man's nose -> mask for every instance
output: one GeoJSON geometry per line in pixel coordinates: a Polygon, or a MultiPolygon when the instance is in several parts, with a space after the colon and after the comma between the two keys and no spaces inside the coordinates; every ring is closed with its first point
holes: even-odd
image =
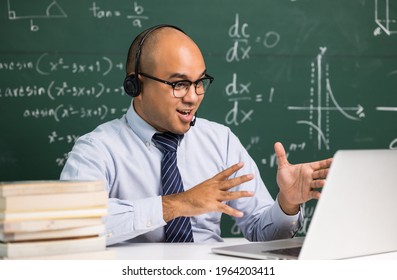
{"type": "Polygon", "coordinates": [[[187,94],[186,94],[183,99],[186,103],[187,102],[193,103],[197,101],[199,97],[196,93],[196,87],[194,83],[192,83],[188,90],[187,94]]]}

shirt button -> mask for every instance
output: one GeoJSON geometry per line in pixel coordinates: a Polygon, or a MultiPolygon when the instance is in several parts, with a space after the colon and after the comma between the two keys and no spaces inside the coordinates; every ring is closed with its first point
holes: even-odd
{"type": "Polygon", "coordinates": [[[151,143],[149,142],[147,142],[144,144],[148,147],[150,147],[151,143]]]}
{"type": "Polygon", "coordinates": [[[148,222],[147,220],[146,227],[148,227],[148,228],[152,226],[152,222],[149,220],[148,222]]]}

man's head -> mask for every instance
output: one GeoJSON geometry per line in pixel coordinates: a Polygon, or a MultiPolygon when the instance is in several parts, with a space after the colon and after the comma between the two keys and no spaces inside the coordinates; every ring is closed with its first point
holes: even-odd
{"type": "MultiPolygon", "coordinates": [[[[193,82],[205,77],[206,71],[204,60],[200,50],[196,44],[184,33],[180,30],[169,26],[165,26],[153,30],[147,35],[146,31],[142,32],[134,41],[130,48],[128,55],[126,69],[128,75],[134,74],[138,79],[140,89],[137,96],[134,99],[134,107],[137,113],[147,122],[159,131],[168,131],[179,134],[183,134],[190,128],[190,124],[203,98],[203,95],[196,95],[196,84],[194,83],[185,90],[180,91],[175,88],[175,82],[186,80],[193,82]],[[137,74],[135,67],[136,55],[139,48],[140,50],[140,55],[137,74]],[[138,46],[142,42],[142,38],[145,38],[141,48],[138,46]]],[[[200,87],[201,83],[199,82],[197,88],[197,92],[201,94],[200,87]]]]}

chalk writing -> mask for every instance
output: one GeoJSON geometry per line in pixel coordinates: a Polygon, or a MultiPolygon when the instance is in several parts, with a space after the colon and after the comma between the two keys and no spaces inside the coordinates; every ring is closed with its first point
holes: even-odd
{"type": "Polygon", "coordinates": [[[132,20],[132,24],[135,28],[136,27],[142,28],[142,20],[148,20],[149,18],[149,17],[144,15],[144,7],[140,5],[136,2],[134,0],[133,14],[131,15],[127,15],[127,18],[131,20],[132,20]]]}
{"type": "Polygon", "coordinates": [[[52,131],[48,136],[49,140],[49,144],[51,144],[59,142],[65,142],[69,144],[75,142],[79,136],[80,135],[71,134],[63,135],[59,135],[58,132],[54,131],[52,131]]]}
{"type": "MultiPolygon", "coordinates": [[[[245,103],[253,102],[258,103],[263,102],[263,95],[265,95],[261,93],[251,94],[250,88],[253,82],[238,82],[238,78],[237,73],[233,73],[231,82],[225,86],[225,92],[228,97],[227,101],[233,104],[231,109],[227,113],[225,117],[225,123],[229,125],[233,125],[238,126],[248,121],[252,121],[253,119],[254,109],[250,108],[246,109],[244,108],[250,105],[245,103]],[[246,106],[242,109],[240,103],[244,102],[246,106]]],[[[271,104],[274,93],[274,88],[270,88],[269,102],[271,104]]]]}
{"type": "Polygon", "coordinates": [[[252,147],[256,145],[260,142],[260,137],[258,136],[252,136],[249,144],[245,146],[245,147],[248,152],[251,148],[252,147]]]}
{"type": "Polygon", "coordinates": [[[226,56],[226,62],[238,61],[246,59],[249,59],[249,55],[251,48],[248,39],[250,36],[247,30],[248,26],[247,22],[240,25],[239,17],[239,13],[235,15],[235,20],[234,24],[230,27],[228,32],[229,36],[232,40],[232,47],[227,51],[226,56]]]}
{"type": "Polygon", "coordinates": [[[113,88],[105,86],[103,83],[99,82],[95,85],[82,86],[70,85],[70,83],[65,81],[56,83],[58,82],[54,81],[50,81],[48,86],[29,85],[21,86],[14,87],[0,88],[0,98],[28,98],[46,96],[51,100],[55,100],[59,98],[67,96],[74,97],[81,97],[85,96],[89,97],[100,98],[104,94],[117,94],[124,95],[124,90],[122,86],[117,87],[113,88]]]}
{"type": "MultiPolygon", "coordinates": [[[[374,108],[376,111],[387,112],[393,112],[397,113],[397,107],[387,106],[378,106],[374,108]]],[[[397,138],[393,140],[392,140],[389,146],[390,149],[397,149],[397,138]]]]}
{"type": "MultiPolygon", "coordinates": [[[[41,19],[67,19],[68,15],[62,7],[56,0],[40,1],[39,3],[35,3],[35,12],[30,12],[31,7],[22,2],[24,0],[7,0],[8,14],[9,20],[29,20],[30,26],[30,31],[35,32],[39,31],[40,29],[39,25],[34,22],[34,20],[41,19]],[[18,9],[14,8],[18,5],[18,9]]],[[[124,18],[131,21],[133,27],[143,28],[142,21],[146,21],[150,18],[144,14],[144,7],[136,1],[132,1],[132,14],[124,14],[122,13],[127,12],[131,9],[104,9],[95,2],[92,2],[91,6],[87,9],[93,18],[98,19],[103,19],[124,18]]]]}
{"type": "Polygon", "coordinates": [[[48,88],[48,95],[53,101],[57,97],[68,95],[73,97],[88,96],[92,96],[96,98],[101,97],[103,93],[109,93],[113,92],[118,93],[124,93],[123,87],[119,87],[112,89],[99,82],[94,86],[69,86],[67,82],[63,82],[61,86],[54,86],[54,82],[53,80],[48,88]]]}
{"type": "MultiPolygon", "coordinates": [[[[298,230],[297,234],[300,236],[305,236],[307,233],[315,210],[315,206],[310,204],[304,203],[301,208],[303,213],[304,217],[301,228],[298,230]]],[[[230,234],[232,235],[241,236],[242,232],[237,223],[234,221],[231,226],[230,230],[230,234]]]]}
{"type": "Polygon", "coordinates": [[[26,5],[26,2],[22,0],[7,0],[8,16],[9,20],[13,20],[30,19],[30,31],[35,32],[39,31],[39,26],[32,21],[35,19],[47,19],[66,18],[68,17],[66,13],[63,8],[59,5],[57,1],[40,1],[35,4],[35,9],[40,12],[34,13],[29,12],[29,5],[26,5]],[[15,5],[18,6],[18,12],[14,7],[14,5],[14,4],[24,4],[22,5],[15,5]],[[27,9],[28,11],[24,10],[27,9]]]}
{"type": "Polygon", "coordinates": [[[114,68],[118,68],[120,70],[124,70],[124,65],[121,61],[115,65],[114,64],[111,59],[105,56],[101,57],[101,58],[89,63],[73,62],[67,62],[64,57],[60,57],[56,55],[52,55],[48,53],[43,53],[37,60],[35,64],[35,68],[38,73],[42,75],[49,75],[54,72],[61,71],[67,71],[73,74],[86,73],[100,73],[104,76],[108,75],[114,68]]]}
{"type": "Polygon", "coordinates": [[[267,48],[273,48],[277,46],[280,40],[280,36],[277,32],[273,31],[268,31],[263,38],[259,36],[257,38],[256,36],[255,42],[257,43],[261,43],[267,48]]]}
{"type": "Polygon", "coordinates": [[[315,206],[311,205],[309,205],[306,203],[305,202],[302,206],[302,210],[304,214],[304,219],[301,227],[298,232],[299,235],[306,235],[315,210],[315,206]]]}
{"type": "Polygon", "coordinates": [[[59,157],[55,159],[56,165],[60,167],[64,166],[68,157],[68,153],[64,153],[62,157],[59,157]]]}
{"type": "MultiPolygon", "coordinates": [[[[233,125],[238,126],[247,122],[253,121],[254,109],[250,108],[246,109],[249,104],[243,104],[246,106],[243,106],[239,103],[243,102],[248,103],[253,101],[258,103],[263,102],[263,97],[264,93],[260,92],[250,94],[253,86],[251,81],[244,81],[238,78],[238,73],[233,73],[231,80],[232,81],[225,86],[225,92],[229,102],[233,104],[231,109],[227,113],[225,117],[225,123],[228,125],[233,125]]],[[[229,28],[227,33],[232,45],[226,53],[226,62],[239,62],[250,59],[251,46],[250,41],[251,35],[248,30],[249,26],[247,22],[241,21],[238,13],[236,13],[233,24],[229,28]]],[[[265,47],[272,48],[278,44],[280,37],[277,32],[267,32],[263,40],[260,36],[256,36],[255,43],[263,43],[265,47]],[[277,38],[272,41],[273,35],[277,38]]],[[[274,92],[274,88],[271,87],[268,101],[270,104],[273,100],[274,92]]]]}
{"type": "Polygon", "coordinates": [[[233,235],[241,235],[242,233],[240,227],[236,224],[238,223],[234,222],[230,230],[230,233],[233,235]]]}
{"type": "Polygon", "coordinates": [[[144,7],[138,3],[139,2],[134,1],[132,11],[133,9],[133,14],[131,14],[124,16],[122,11],[118,9],[103,9],[98,5],[94,1],[91,6],[88,10],[90,11],[92,16],[97,19],[108,19],[124,17],[132,21],[132,25],[135,27],[142,28],[142,21],[147,19],[148,21],[149,17],[144,15],[144,7]]]}
{"type": "MultiPolygon", "coordinates": [[[[304,151],[306,146],[306,143],[304,142],[300,143],[292,143],[288,145],[287,143],[286,148],[286,154],[287,158],[293,153],[299,151],[304,151]]],[[[266,165],[270,167],[271,168],[277,167],[277,157],[275,153],[273,153],[266,157],[261,159],[260,162],[262,165],[266,165]]]]}
{"type": "Polygon", "coordinates": [[[378,26],[374,31],[374,35],[376,36],[380,35],[382,31],[389,35],[397,34],[397,5],[395,1],[383,0],[375,0],[375,21],[378,26]]]}
{"type": "Polygon", "coordinates": [[[46,95],[46,88],[34,85],[32,86],[20,86],[12,88],[8,87],[4,89],[0,88],[0,98],[15,98],[19,97],[20,98],[36,96],[41,96],[46,95]]]}
{"type": "MultiPolygon", "coordinates": [[[[229,102],[233,102],[233,106],[230,110],[225,117],[225,123],[229,125],[235,125],[237,126],[247,121],[252,121],[252,116],[255,110],[251,109],[246,110],[239,108],[239,102],[244,101],[250,101],[253,99],[250,95],[250,90],[251,82],[238,82],[238,78],[237,73],[233,73],[232,77],[232,81],[226,85],[225,90],[226,95],[229,97],[228,100],[229,102]]],[[[263,102],[262,94],[256,94],[253,102],[263,102]]]]}
{"type": "Polygon", "coordinates": [[[47,94],[50,99],[54,100],[58,97],[61,97],[67,95],[72,97],[91,96],[96,98],[100,98],[104,93],[117,93],[124,94],[124,90],[121,86],[114,88],[106,87],[103,83],[99,82],[95,85],[89,86],[71,86],[66,82],[59,84],[55,84],[55,81],[51,81],[50,85],[49,85],[47,90],[47,94]]]}
{"type": "Polygon", "coordinates": [[[397,107],[381,106],[377,106],[375,109],[378,111],[384,111],[397,112],[397,107]]]}
{"type": "Polygon", "coordinates": [[[397,149],[397,138],[393,140],[392,140],[389,146],[390,149],[397,149]]]}
{"type": "MultiPolygon", "coordinates": [[[[299,151],[304,151],[306,147],[306,142],[301,142],[303,143],[290,143],[289,145],[285,143],[284,144],[286,151],[287,158],[288,158],[290,154],[299,151]]],[[[277,166],[277,157],[275,153],[273,153],[266,157],[261,159],[260,162],[263,165],[267,165],[271,168],[273,168],[277,166]]],[[[260,144],[260,137],[258,136],[252,136],[249,143],[245,146],[246,150],[249,151],[255,146],[260,144]]]]}
{"type": "Polygon", "coordinates": [[[244,109],[239,109],[239,103],[237,99],[236,101],[235,99],[233,108],[228,112],[225,118],[225,123],[229,125],[233,125],[237,126],[247,121],[251,121],[252,119],[252,114],[254,113],[254,109],[242,110],[244,109]]]}
{"type": "MultiPolygon", "coordinates": [[[[230,63],[233,62],[238,62],[242,60],[249,60],[252,48],[251,41],[251,36],[248,30],[249,25],[245,22],[240,22],[240,18],[238,13],[236,13],[234,23],[230,27],[228,31],[228,35],[231,40],[231,46],[226,53],[226,61],[230,63]]],[[[266,48],[270,49],[275,47],[279,44],[281,37],[279,33],[275,31],[267,31],[264,36],[260,35],[255,36],[253,42],[261,45],[266,48]]]]}
{"type": "Polygon", "coordinates": [[[233,102],[233,107],[227,114],[225,118],[226,124],[230,125],[232,124],[237,126],[245,121],[252,120],[251,117],[254,111],[251,109],[247,111],[239,109],[239,101],[247,101],[251,100],[250,94],[250,90],[251,82],[241,83],[243,82],[237,83],[237,74],[233,72],[232,80],[225,88],[226,95],[229,96],[228,101],[233,102]]]}
{"type": "Polygon", "coordinates": [[[359,104],[353,107],[344,107],[340,106],[335,97],[331,87],[331,83],[329,75],[329,66],[327,63],[323,66],[323,61],[324,55],[327,49],[326,47],[320,47],[320,53],[317,55],[316,62],[311,63],[311,71],[310,104],[308,107],[302,106],[287,106],[288,110],[309,111],[309,120],[298,120],[296,124],[301,124],[309,126],[309,134],[311,139],[315,132],[317,136],[318,149],[321,150],[323,146],[328,150],[330,147],[330,132],[329,128],[330,122],[330,111],[337,111],[347,118],[354,121],[358,121],[365,116],[364,108],[359,104]],[[354,111],[355,115],[348,113],[348,111],[354,111]],[[323,80],[325,80],[325,91],[323,87],[323,80]],[[323,112],[325,112],[325,117],[323,121],[323,112]],[[334,106],[330,106],[331,101],[334,106]],[[317,120],[314,119],[316,113],[317,120]],[[315,99],[317,100],[315,104],[315,99]]]}
{"type": "Polygon", "coordinates": [[[105,105],[101,105],[97,107],[90,108],[86,107],[75,107],[72,105],[67,105],[61,104],[56,107],[52,108],[41,108],[25,109],[22,115],[25,118],[31,118],[35,119],[50,118],[56,121],[56,122],[60,122],[61,120],[73,117],[81,119],[88,118],[97,118],[101,120],[105,119],[109,115],[118,115],[126,111],[126,109],[110,108],[105,105]]]}
{"type": "Polygon", "coordinates": [[[13,61],[9,62],[0,62],[0,71],[3,70],[14,71],[18,71],[30,69],[34,69],[34,63],[31,61],[26,62],[26,61],[13,61]]]}
{"type": "Polygon", "coordinates": [[[8,62],[4,61],[0,62],[0,71],[16,71],[35,70],[38,74],[46,76],[50,75],[51,73],[62,72],[67,72],[73,74],[84,74],[88,73],[101,74],[102,76],[106,76],[112,71],[116,69],[123,72],[124,70],[124,62],[113,62],[112,59],[106,56],[95,58],[91,62],[84,63],[77,61],[68,61],[68,58],[56,54],[42,53],[36,60],[24,61],[10,61],[8,62]]]}
{"type": "Polygon", "coordinates": [[[249,94],[249,87],[251,86],[251,82],[245,83],[241,83],[237,84],[237,74],[235,73],[233,73],[232,82],[227,85],[225,91],[228,96],[241,95],[245,93],[249,94]]]}
{"type": "Polygon", "coordinates": [[[104,10],[99,7],[96,3],[97,2],[93,2],[91,7],[88,10],[92,12],[92,16],[95,18],[99,18],[97,19],[116,17],[120,17],[122,14],[120,10],[104,10]]]}

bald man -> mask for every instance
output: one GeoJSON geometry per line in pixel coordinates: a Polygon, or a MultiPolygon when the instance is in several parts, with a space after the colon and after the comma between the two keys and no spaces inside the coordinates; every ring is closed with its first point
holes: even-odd
{"type": "Polygon", "coordinates": [[[281,143],[275,143],[275,151],[279,162],[277,177],[279,192],[274,201],[261,178],[258,168],[238,139],[226,126],[200,118],[194,117],[213,79],[208,73],[200,49],[184,32],[175,26],[161,25],[146,30],[137,36],[129,49],[126,67],[126,92],[134,97],[127,113],[120,118],[100,125],[93,131],[79,138],[70,153],[61,175],[61,180],[105,180],[109,196],[109,214],[105,219],[108,246],[119,242],[165,242],[165,226],[178,217],[186,217],[190,223],[194,242],[209,242],[222,241],[220,223],[222,213],[233,216],[245,237],[253,242],[293,237],[300,227],[303,219],[300,209],[301,204],[311,199],[318,199],[331,163],[330,159],[305,164],[291,165],[287,160],[285,151],[281,143]],[[153,138],[155,134],[179,135],[177,150],[177,166],[182,179],[184,191],[172,194],[163,194],[161,174],[163,150],[153,138]]]}

